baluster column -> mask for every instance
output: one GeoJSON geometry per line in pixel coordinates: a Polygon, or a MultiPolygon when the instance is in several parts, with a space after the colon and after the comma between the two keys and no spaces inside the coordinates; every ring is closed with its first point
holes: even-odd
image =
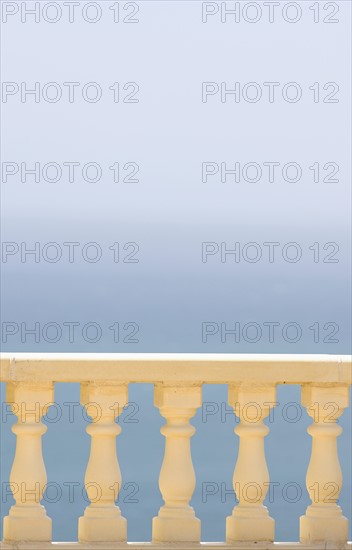
{"type": "Polygon", "coordinates": [[[13,493],[16,504],[12,506],[8,516],[4,518],[4,541],[51,541],[52,535],[52,521],[46,514],[45,508],[40,504],[47,481],[46,471],[42,453],[42,436],[48,428],[41,422],[42,415],[46,414],[48,407],[53,401],[53,384],[36,384],[8,383],[7,388],[6,400],[10,403],[12,411],[19,419],[12,429],[16,436],[16,452],[10,476],[10,487],[13,493]]]}
{"type": "Polygon", "coordinates": [[[166,423],[161,429],[161,433],[166,437],[164,458],[160,474],[159,485],[165,504],[160,510],[158,516],[153,519],[153,541],[170,542],[200,542],[200,520],[196,517],[193,509],[189,503],[195,488],[196,480],[191,456],[190,439],[195,433],[195,429],[189,422],[196,412],[197,408],[202,405],[202,392],[201,387],[166,387],[156,386],[155,391],[155,404],[160,410],[161,415],[166,418],[166,423]]]}
{"type": "Polygon", "coordinates": [[[240,437],[239,452],[233,478],[233,485],[239,504],[234,507],[232,515],[226,519],[226,542],[243,541],[274,541],[274,520],[270,517],[267,509],[263,504],[269,485],[270,479],[265,457],[264,438],[269,432],[269,428],[262,421],[269,415],[270,409],[275,406],[276,392],[274,387],[251,387],[238,388],[229,387],[229,403],[234,409],[235,413],[240,419],[240,423],[235,429],[235,433],[240,437]]]}
{"type": "Polygon", "coordinates": [[[328,387],[320,387],[307,385],[302,388],[302,403],[307,409],[308,414],[313,418],[313,424],[308,427],[307,431],[312,437],[312,451],[306,479],[307,489],[312,503],[307,509],[305,515],[300,517],[300,534],[301,542],[312,543],[324,541],[338,544],[347,542],[348,532],[348,520],[342,515],[342,511],[337,502],[342,486],[342,474],[339,462],[337,447],[337,437],[342,433],[342,429],[337,423],[338,419],[349,404],[349,390],[348,386],[328,387]]]}
{"type": "Polygon", "coordinates": [[[121,432],[121,428],[114,422],[128,401],[126,385],[101,385],[93,383],[81,384],[81,402],[86,408],[87,412],[92,418],[92,422],[87,428],[87,432],[91,437],[91,447],[89,460],[85,476],[85,487],[91,503],[86,509],[83,517],[79,518],[78,537],[80,542],[101,542],[126,541],[127,527],[126,519],[122,517],[120,509],[115,504],[121,485],[122,480],[116,452],[116,436],[121,432]]]}

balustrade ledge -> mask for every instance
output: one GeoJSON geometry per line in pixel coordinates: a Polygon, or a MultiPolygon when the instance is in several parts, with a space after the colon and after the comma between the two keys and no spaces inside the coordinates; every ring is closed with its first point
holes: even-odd
{"type": "Polygon", "coordinates": [[[168,385],[176,385],[223,384],[227,383],[238,384],[299,384],[312,383],[332,385],[352,385],[352,367],[351,356],[344,355],[288,354],[158,354],[144,353],[139,354],[79,353],[5,353],[0,355],[0,381],[5,382],[43,383],[48,382],[85,382],[94,381],[102,383],[152,383],[168,385]]]}

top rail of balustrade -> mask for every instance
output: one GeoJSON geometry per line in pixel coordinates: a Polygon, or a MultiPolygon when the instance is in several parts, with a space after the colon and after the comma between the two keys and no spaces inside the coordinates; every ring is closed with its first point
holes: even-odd
{"type": "Polygon", "coordinates": [[[328,385],[352,385],[352,357],[347,355],[289,354],[182,354],[175,353],[159,354],[143,353],[139,354],[107,353],[2,353],[0,357],[0,381],[7,382],[39,383],[56,382],[94,382],[115,384],[137,382],[170,385],[231,384],[303,384],[310,383],[328,385]]]}

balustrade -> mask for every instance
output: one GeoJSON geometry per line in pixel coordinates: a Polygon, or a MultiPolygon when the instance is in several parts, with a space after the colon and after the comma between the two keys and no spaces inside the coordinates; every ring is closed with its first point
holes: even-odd
{"type": "MultiPolygon", "coordinates": [[[[313,421],[308,430],[312,440],[312,450],[307,475],[307,490],[312,503],[300,519],[300,542],[290,547],[303,549],[313,544],[334,550],[352,548],[347,541],[348,521],[337,502],[342,486],[342,477],[337,448],[337,437],[343,432],[337,420],[348,406],[351,380],[351,358],[346,356],[243,355],[153,354],[130,355],[120,354],[3,354],[1,358],[1,380],[7,384],[6,399],[18,420],[12,429],[16,437],[16,450],[10,477],[10,486],[16,501],[3,521],[4,548],[17,548],[20,542],[52,546],[52,523],[41,503],[47,480],[42,451],[42,437],[48,428],[40,421],[54,399],[54,382],[81,382],[81,402],[93,420],[86,429],[92,442],[85,477],[85,486],[90,503],[78,523],[78,547],[100,548],[113,548],[127,540],[127,523],[115,503],[122,479],[116,451],[116,437],[121,431],[116,419],[128,401],[128,386],[131,382],[154,383],[154,403],[166,421],[161,430],[165,438],[165,451],[159,479],[159,487],[164,503],[152,523],[152,545],[175,543],[192,547],[201,541],[201,523],[190,503],[196,484],[191,452],[191,438],[196,432],[190,421],[202,403],[202,385],[228,383],[230,404],[240,421],[234,431],[240,439],[238,456],[234,463],[233,485],[238,501],[226,523],[226,543],[232,547],[251,548],[257,543],[264,548],[274,548],[275,523],[263,503],[269,486],[270,478],[265,455],[265,441],[270,431],[264,421],[276,405],[276,387],[280,384],[300,384],[302,388],[302,403],[313,421]]],[[[55,548],[61,548],[60,543],[55,543],[55,548]]]]}

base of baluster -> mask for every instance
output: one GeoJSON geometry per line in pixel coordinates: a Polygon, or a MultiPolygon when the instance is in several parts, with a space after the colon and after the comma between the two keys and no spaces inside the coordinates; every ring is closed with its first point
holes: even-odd
{"type": "Polygon", "coordinates": [[[226,518],[226,542],[229,543],[244,541],[242,542],[257,542],[261,541],[270,542],[274,541],[275,527],[275,520],[269,516],[267,508],[264,506],[239,506],[241,505],[235,507],[232,515],[226,518]]]}
{"type": "Polygon", "coordinates": [[[199,519],[195,517],[193,508],[189,506],[184,509],[163,506],[160,510],[158,516],[153,518],[153,525],[152,529],[153,537],[153,542],[200,542],[201,527],[201,523],[199,519]]]}
{"type": "Polygon", "coordinates": [[[38,504],[33,506],[27,505],[16,505],[12,506],[9,512],[9,515],[4,518],[4,541],[27,541],[46,542],[52,540],[52,520],[46,514],[44,506],[38,504]]]}
{"type": "Polygon", "coordinates": [[[78,536],[79,542],[125,542],[127,539],[127,522],[125,518],[121,516],[121,510],[116,506],[95,506],[91,505],[86,508],[84,516],[79,518],[78,527],[78,536]]]}
{"type": "Polygon", "coordinates": [[[341,544],[346,543],[348,538],[348,519],[342,515],[342,509],[337,505],[327,505],[325,504],[321,506],[311,505],[306,509],[306,515],[300,517],[300,541],[306,543],[313,543],[323,541],[335,542],[341,544]]]}

